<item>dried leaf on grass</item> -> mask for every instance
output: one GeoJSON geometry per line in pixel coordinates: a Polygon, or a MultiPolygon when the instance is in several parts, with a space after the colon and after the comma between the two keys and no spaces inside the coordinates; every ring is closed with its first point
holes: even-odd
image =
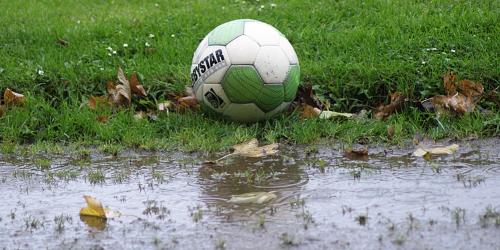
{"type": "Polygon", "coordinates": [[[197,99],[192,88],[190,87],[186,87],[184,96],[179,95],[174,93],[170,93],[167,95],[170,99],[172,108],[179,112],[181,112],[194,108],[198,108],[199,106],[197,99]]]}
{"type": "Polygon", "coordinates": [[[110,99],[111,103],[118,106],[126,104],[130,104],[134,95],[141,96],[148,96],[143,86],[139,84],[138,78],[136,73],[133,73],[130,78],[130,80],[126,77],[122,69],[119,67],[117,74],[119,84],[115,84],[112,80],[107,82],[107,86],[108,98],[110,99]]]}
{"type": "Polygon", "coordinates": [[[109,105],[108,99],[104,96],[90,96],[88,100],[88,107],[93,110],[96,110],[99,106],[104,105],[109,105]]]}
{"type": "Polygon", "coordinates": [[[240,155],[241,156],[246,157],[257,158],[266,156],[270,155],[274,155],[278,153],[278,144],[276,143],[271,144],[259,147],[258,145],[258,141],[257,139],[253,139],[249,141],[244,143],[238,144],[233,146],[234,151],[232,154],[240,155]]]}
{"type": "Polygon", "coordinates": [[[7,106],[12,105],[20,105],[24,104],[25,100],[25,96],[21,94],[15,92],[8,88],[7,88],[4,93],[4,102],[7,106]]]}
{"type": "Polygon", "coordinates": [[[466,113],[474,111],[476,105],[485,90],[481,83],[468,80],[461,80],[457,82],[456,76],[452,73],[447,73],[443,78],[444,89],[446,95],[440,95],[432,97],[421,102],[422,106],[427,110],[436,112],[439,115],[443,113],[450,112],[454,114],[462,115],[466,113]]]}
{"type": "Polygon", "coordinates": [[[66,46],[69,45],[69,42],[61,38],[57,38],[56,42],[60,45],[62,46],[66,46]]]}
{"type": "Polygon", "coordinates": [[[317,117],[321,114],[321,110],[320,109],[307,104],[302,104],[301,107],[301,112],[300,114],[303,120],[304,119],[317,117]]]}
{"type": "Polygon", "coordinates": [[[454,153],[459,149],[459,145],[457,144],[453,144],[445,147],[439,147],[429,148],[419,147],[414,153],[413,151],[413,156],[420,157],[428,157],[434,155],[449,155],[454,153]]]}
{"type": "Polygon", "coordinates": [[[348,148],[344,150],[344,156],[350,159],[360,159],[364,160],[368,159],[368,150],[367,148],[357,149],[348,148]]]}
{"type": "Polygon", "coordinates": [[[386,105],[381,105],[375,109],[374,117],[378,120],[380,120],[387,117],[391,115],[397,110],[401,108],[404,103],[405,99],[405,96],[400,92],[396,92],[391,94],[390,95],[391,99],[390,104],[386,105]]]}
{"type": "Polygon", "coordinates": [[[321,111],[320,115],[319,113],[319,118],[322,119],[330,119],[336,117],[340,117],[351,118],[355,115],[351,113],[342,113],[331,111],[321,111]]]}
{"type": "Polygon", "coordinates": [[[277,195],[272,192],[249,192],[251,193],[246,193],[238,195],[232,195],[228,202],[238,204],[261,204],[266,203],[272,200],[277,198],[277,195]]]}
{"type": "Polygon", "coordinates": [[[105,219],[110,218],[122,216],[120,212],[115,210],[111,210],[103,207],[102,203],[93,197],[88,195],[84,195],[84,198],[86,202],[87,206],[88,207],[85,207],[81,208],[80,213],[81,216],[89,216],[103,218],[105,219]]]}

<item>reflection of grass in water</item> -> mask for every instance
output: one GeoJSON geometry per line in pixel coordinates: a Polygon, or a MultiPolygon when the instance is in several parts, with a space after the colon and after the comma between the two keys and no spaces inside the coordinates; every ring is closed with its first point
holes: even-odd
{"type": "Polygon", "coordinates": [[[104,183],[105,179],[105,177],[104,173],[100,170],[90,170],[92,171],[88,172],[87,177],[90,183],[93,184],[104,183]]]}
{"type": "Polygon", "coordinates": [[[496,227],[500,227],[500,212],[491,206],[488,206],[485,210],[485,212],[479,216],[479,220],[481,227],[485,228],[489,226],[490,224],[494,224],[496,227]]]}
{"type": "Polygon", "coordinates": [[[50,169],[51,165],[51,160],[47,158],[37,158],[34,160],[34,164],[40,168],[42,170],[46,170],[50,169]]]}

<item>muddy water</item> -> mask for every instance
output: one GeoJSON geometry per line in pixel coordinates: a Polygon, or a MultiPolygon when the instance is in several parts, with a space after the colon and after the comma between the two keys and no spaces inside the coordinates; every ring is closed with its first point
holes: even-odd
{"type": "Polygon", "coordinates": [[[411,156],[414,147],[370,148],[369,158],[351,159],[344,157],[340,146],[319,146],[317,151],[306,147],[282,147],[279,156],[256,160],[232,158],[222,167],[201,164],[210,157],[200,155],[133,152],[122,153],[117,158],[97,154],[81,159],[70,153],[65,156],[50,156],[51,166],[41,171],[39,156],[24,157],[2,154],[0,164],[0,248],[11,249],[41,248],[58,249],[216,249],[276,249],[289,248],[312,249],[500,249],[500,138],[480,141],[460,142],[460,150],[452,156],[435,157],[427,161],[411,156]],[[79,210],[85,205],[83,197],[86,193],[98,198],[103,204],[121,212],[122,216],[105,221],[80,217],[79,210]],[[278,198],[266,204],[238,205],[227,202],[231,195],[256,191],[274,191],[278,198]]]}

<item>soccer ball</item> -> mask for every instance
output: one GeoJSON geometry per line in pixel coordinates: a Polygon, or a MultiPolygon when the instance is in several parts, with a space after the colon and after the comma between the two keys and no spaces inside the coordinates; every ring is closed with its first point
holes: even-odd
{"type": "Polygon", "coordinates": [[[292,46],[282,33],[270,25],[259,21],[246,19],[227,22],[215,28],[203,39],[194,53],[191,69],[192,86],[198,102],[219,113],[235,121],[252,122],[270,118],[286,109],[295,97],[299,83],[300,70],[297,56],[292,46]]]}

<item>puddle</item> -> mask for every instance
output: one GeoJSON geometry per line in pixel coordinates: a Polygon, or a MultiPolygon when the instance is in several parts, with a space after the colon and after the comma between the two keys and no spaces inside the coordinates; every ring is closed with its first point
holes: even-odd
{"type": "Polygon", "coordinates": [[[50,158],[50,167],[40,166],[40,161],[3,154],[0,161],[0,246],[7,249],[31,248],[68,249],[176,248],[181,249],[277,249],[293,247],[304,249],[430,249],[458,248],[498,249],[500,245],[500,152],[497,147],[500,138],[460,143],[460,150],[453,155],[434,158],[428,161],[410,156],[414,148],[370,148],[370,156],[366,159],[353,160],[345,158],[339,148],[326,146],[313,153],[303,147],[281,147],[279,156],[256,160],[234,158],[223,167],[206,166],[202,164],[205,159],[196,155],[126,152],[115,158],[92,155],[86,160],[59,156],[50,158]],[[82,196],[86,194],[94,196],[107,206],[120,211],[124,215],[107,221],[79,217],[79,209],[86,205],[82,196]],[[232,204],[228,202],[232,195],[259,191],[274,191],[278,198],[268,203],[259,205],[232,204]]]}

